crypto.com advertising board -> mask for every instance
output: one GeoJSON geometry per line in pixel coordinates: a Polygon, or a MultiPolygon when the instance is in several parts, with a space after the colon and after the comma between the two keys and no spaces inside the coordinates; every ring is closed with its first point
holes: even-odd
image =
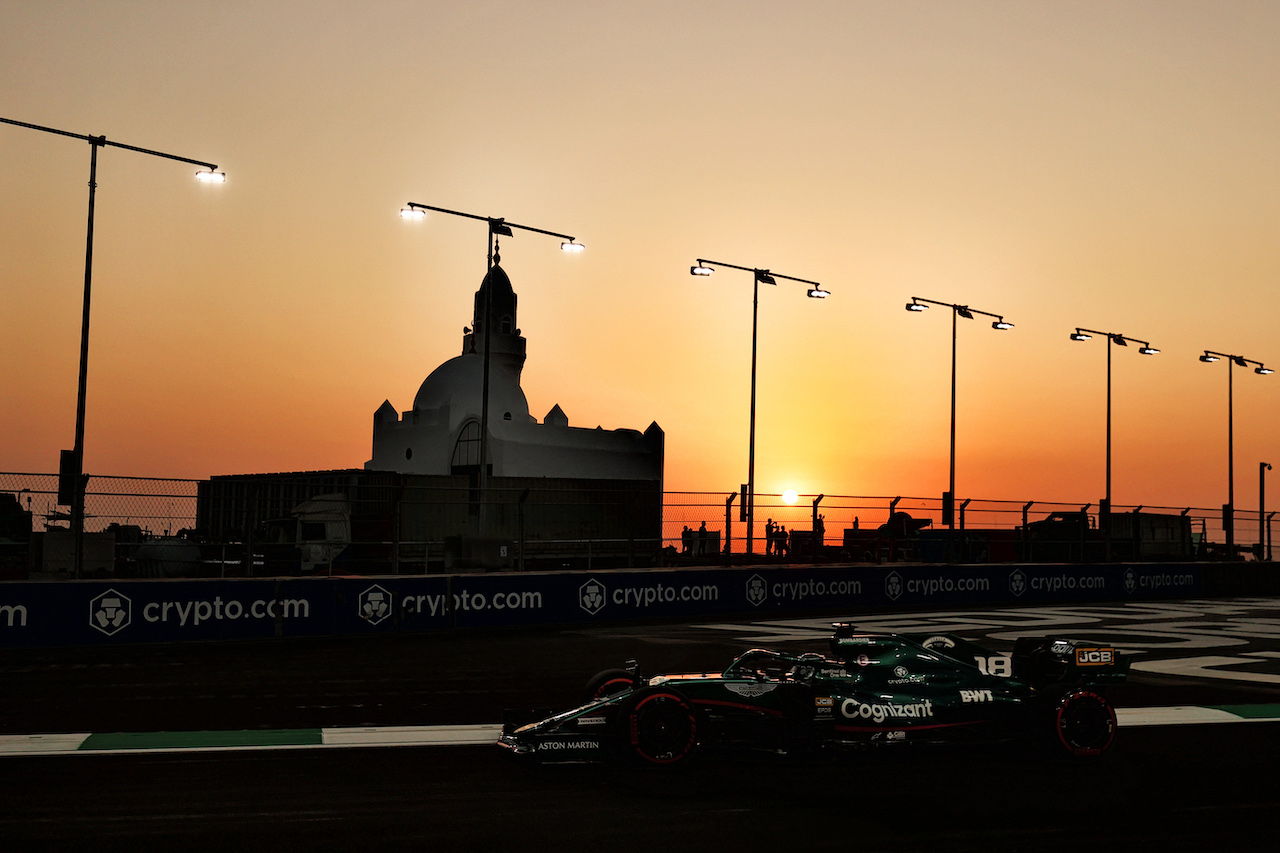
{"type": "Polygon", "coordinates": [[[67,646],[332,635],[681,618],[696,619],[710,616],[821,612],[847,607],[902,607],[1108,601],[1192,597],[1202,593],[1204,568],[1198,565],[1120,564],[1115,565],[987,566],[758,567],[693,570],[649,570],[236,580],[28,582],[0,582],[0,647],[67,646]]]}

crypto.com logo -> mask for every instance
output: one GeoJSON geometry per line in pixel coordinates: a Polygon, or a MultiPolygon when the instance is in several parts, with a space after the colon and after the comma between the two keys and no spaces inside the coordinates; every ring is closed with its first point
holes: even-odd
{"type": "Polygon", "coordinates": [[[594,616],[606,605],[606,591],[604,586],[594,578],[589,580],[580,587],[579,594],[579,604],[587,613],[594,616]]]}
{"type": "Polygon", "coordinates": [[[108,636],[112,636],[130,625],[131,621],[131,599],[110,588],[90,601],[89,621],[92,627],[108,636]]]}
{"type": "Polygon", "coordinates": [[[1011,593],[1015,596],[1020,596],[1026,591],[1027,587],[1026,575],[1020,570],[1016,570],[1009,575],[1009,588],[1011,593]]]}
{"type": "Polygon", "coordinates": [[[903,579],[895,570],[886,577],[885,584],[885,590],[886,594],[890,600],[897,600],[904,590],[903,579]]]}
{"type": "Polygon", "coordinates": [[[373,585],[359,595],[357,602],[359,617],[376,626],[392,614],[392,594],[379,585],[373,585]]]}
{"type": "Polygon", "coordinates": [[[767,597],[767,583],[760,575],[756,574],[751,577],[747,582],[746,591],[746,598],[749,603],[757,607],[765,601],[767,597]]]}

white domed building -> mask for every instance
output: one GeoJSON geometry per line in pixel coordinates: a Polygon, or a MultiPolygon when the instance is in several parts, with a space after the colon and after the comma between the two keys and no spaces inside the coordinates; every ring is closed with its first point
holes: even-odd
{"type": "Polygon", "coordinates": [[[218,476],[201,484],[197,501],[198,527],[210,538],[241,542],[266,535],[294,561],[276,572],[413,573],[423,571],[537,567],[651,565],[661,558],[664,433],[655,422],[645,430],[572,427],[558,404],[540,422],[532,415],[520,382],[527,346],[516,323],[517,299],[507,275],[496,261],[476,295],[472,327],[463,330],[462,352],[433,370],[418,389],[411,409],[400,414],[388,400],[374,413],[372,458],[360,469],[218,476]],[[489,287],[493,287],[490,345],[489,472],[480,490],[481,428],[484,379],[484,307],[489,287]]]}
{"type": "Polygon", "coordinates": [[[450,475],[478,473],[480,463],[482,406],[484,378],[484,306],[488,288],[492,287],[493,328],[490,337],[489,439],[490,475],[494,477],[541,477],[622,480],[662,480],[664,434],[655,421],[645,430],[571,427],[559,405],[552,406],[541,422],[532,416],[519,380],[526,357],[526,341],[517,325],[517,298],[506,272],[496,262],[476,293],[472,326],[464,330],[461,354],[441,364],[420,384],[411,409],[400,414],[388,400],[374,413],[372,459],[365,463],[365,469],[409,474],[450,475]]]}

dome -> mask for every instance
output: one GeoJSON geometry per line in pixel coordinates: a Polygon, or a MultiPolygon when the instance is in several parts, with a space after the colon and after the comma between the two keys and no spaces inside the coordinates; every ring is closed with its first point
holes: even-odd
{"type": "MultiPolygon", "coordinates": [[[[466,353],[442,363],[421,384],[414,401],[414,410],[426,411],[448,406],[451,429],[470,417],[478,418],[482,415],[483,367],[483,355],[479,353],[466,353]]],[[[512,420],[526,422],[530,420],[527,400],[519,384],[519,373],[514,373],[498,358],[491,358],[490,371],[490,422],[502,421],[509,412],[512,420]]]]}

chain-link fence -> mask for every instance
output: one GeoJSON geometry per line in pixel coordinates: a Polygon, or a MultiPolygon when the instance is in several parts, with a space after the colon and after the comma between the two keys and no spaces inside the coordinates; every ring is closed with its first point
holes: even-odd
{"type": "MultiPolygon", "coordinates": [[[[1221,511],[1190,507],[1114,507],[1108,520],[1095,506],[1046,501],[959,500],[954,507],[954,528],[945,524],[939,497],[756,494],[749,532],[741,494],[725,492],[659,492],[653,482],[491,478],[485,485],[470,477],[413,477],[357,470],[225,477],[202,480],[92,476],[86,491],[86,533],[99,537],[89,550],[96,573],[154,575],[224,575],[456,571],[476,568],[551,569],[736,562],[749,559],[872,561],[1064,561],[1270,557],[1270,515],[1239,511],[1234,516],[1235,553],[1228,553],[1221,511]],[[155,541],[180,539],[199,549],[153,556],[155,541]]],[[[68,512],[57,504],[57,474],[0,473],[0,553],[5,577],[56,570],[70,559],[68,512]]]]}
{"type": "MultiPolygon", "coordinates": [[[[109,476],[91,476],[88,482],[85,504],[85,529],[91,532],[103,531],[112,526],[135,526],[148,536],[175,536],[195,525],[198,480],[109,476]]],[[[15,498],[21,509],[31,513],[32,532],[43,532],[48,528],[69,525],[69,508],[57,505],[58,475],[0,472],[0,494],[8,494],[15,498]]]]}

